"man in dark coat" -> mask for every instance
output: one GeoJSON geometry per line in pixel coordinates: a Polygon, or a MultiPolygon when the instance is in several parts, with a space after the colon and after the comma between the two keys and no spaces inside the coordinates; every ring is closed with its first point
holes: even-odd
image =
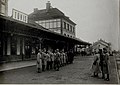
{"type": "Polygon", "coordinates": [[[104,48],[103,51],[104,55],[103,64],[103,71],[104,75],[107,75],[106,79],[105,77],[104,79],[108,81],[109,81],[109,55],[106,48],[104,48]]]}
{"type": "Polygon", "coordinates": [[[102,74],[102,78],[103,80],[105,76],[103,72],[103,56],[104,58],[102,49],[99,49],[100,59],[100,63],[99,64],[101,68],[102,74]]]}
{"type": "Polygon", "coordinates": [[[70,64],[73,63],[74,58],[74,54],[72,50],[72,48],[68,53],[68,60],[70,64]]]}
{"type": "Polygon", "coordinates": [[[54,53],[55,61],[54,59],[55,64],[54,69],[57,71],[59,71],[60,63],[60,56],[59,49],[56,49],[55,54],[54,53]]]}

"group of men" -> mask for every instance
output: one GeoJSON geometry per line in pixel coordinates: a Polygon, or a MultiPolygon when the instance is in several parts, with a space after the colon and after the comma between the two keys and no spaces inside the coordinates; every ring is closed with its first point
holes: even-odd
{"type": "Polygon", "coordinates": [[[98,53],[96,50],[94,57],[93,66],[92,64],[93,76],[91,77],[98,77],[98,74],[101,73],[102,75],[102,79],[109,81],[109,69],[110,71],[109,66],[109,62],[110,64],[109,59],[109,53],[106,48],[102,48],[104,49],[99,49],[98,53]]]}
{"type": "Polygon", "coordinates": [[[73,61],[74,55],[72,50],[71,50],[68,52],[64,52],[64,49],[61,50],[61,51],[58,49],[56,49],[53,53],[53,50],[52,49],[48,50],[47,51],[45,47],[42,51],[40,48],[37,54],[37,72],[40,73],[43,71],[54,69],[57,71],[59,71],[59,68],[66,65],[66,64],[73,63],[73,61]]]}

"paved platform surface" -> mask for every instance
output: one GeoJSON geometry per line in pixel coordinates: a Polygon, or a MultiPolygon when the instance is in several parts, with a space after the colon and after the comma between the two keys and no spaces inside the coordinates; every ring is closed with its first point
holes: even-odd
{"type": "Polygon", "coordinates": [[[36,65],[36,60],[31,60],[29,61],[23,61],[13,62],[2,64],[0,64],[0,71],[4,71],[16,69],[30,66],[36,65]]]}
{"type": "Polygon", "coordinates": [[[104,81],[104,80],[100,78],[102,76],[100,75],[99,75],[100,77],[99,78],[95,78],[91,77],[91,73],[90,71],[93,60],[93,58],[92,56],[88,56],[80,57],[82,56],[79,56],[75,57],[74,63],[60,68],[60,71],[54,71],[54,70],[42,72],[43,73],[38,73],[36,72],[36,68],[35,63],[36,63],[34,60],[32,64],[34,64],[33,66],[29,66],[31,65],[30,62],[28,67],[23,66],[25,67],[24,68],[20,68],[12,70],[2,71],[0,73],[0,83],[3,84],[116,84],[118,83],[117,74],[115,66],[115,60],[113,56],[110,57],[110,63],[111,61],[110,67],[111,71],[110,76],[110,81],[104,81]]]}

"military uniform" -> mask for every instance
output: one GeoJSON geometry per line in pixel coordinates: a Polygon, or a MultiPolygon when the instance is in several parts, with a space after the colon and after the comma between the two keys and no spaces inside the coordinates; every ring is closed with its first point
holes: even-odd
{"type": "Polygon", "coordinates": [[[43,69],[41,70],[45,71],[47,66],[47,54],[44,52],[42,52],[42,61],[43,69]]]}
{"type": "Polygon", "coordinates": [[[41,53],[38,53],[37,56],[37,70],[38,72],[42,72],[42,57],[41,53]]]}
{"type": "Polygon", "coordinates": [[[55,63],[54,69],[58,71],[60,66],[60,54],[61,53],[57,52],[55,54],[55,59],[54,63],[55,63]]]}

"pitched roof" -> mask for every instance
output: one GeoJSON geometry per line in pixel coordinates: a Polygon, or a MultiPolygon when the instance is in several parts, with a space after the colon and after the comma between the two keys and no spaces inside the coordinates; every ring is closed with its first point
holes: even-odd
{"type": "MultiPolygon", "coordinates": [[[[92,44],[81,40],[77,38],[73,38],[67,37],[58,33],[53,32],[49,30],[45,29],[41,26],[37,26],[37,23],[35,26],[34,22],[29,23],[25,23],[14,19],[10,17],[2,16],[0,14],[0,19],[3,20],[12,22],[10,23],[9,24],[13,25],[11,26],[14,26],[14,24],[11,24],[12,23],[14,22],[15,23],[19,24],[19,25],[27,27],[27,29],[32,30],[33,30],[33,29],[37,31],[41,31],[45,33],[48,33],[50,36],[50,34],[56,37],[56,36],[58,37],[60,37],[56,39],[60,39],[60,38],[66,40],[68,41],[69,39],[70,43],[72,40],[74,43],[86,45],[90,45],[92,44]]],[[[18,26],[18,28],[23,29],[25,28],[22,28],[18,26]]],[[[6,29],[7,29],[7,28],[6,27],[6,29]]],[[[15,27],[15,29],[16,29],[16,28],[15,27]]],[[[29,32],[29,31],[28,30],[28,32],[29,32]]]]}
{"type": "Polygon", "coordinates": [[[98,41],[100,41],[107,44],[108,45],[109,45],[111,44],[101,39],[98,41]]]}
{"type": "Polygon", "coordinates": [[[92,46],[95,46],[99,44],[101,44],[105,46],[109,46],[110,44],[105,41],[101,39],[96,42],[92,44],[94,45],[92,46]]]}
{"type": "Polygon", "coordinates": [[[46,9],[38,10],[30,14],[29,15],[29,19],[36,21],[40,20],[44,20],[51,19],[63,18],[67,20],[73,24],[76,25],[74,22],[69,19],[69,17],[65,16],[65,14],[63,12],[56,8],[50,8],[48,12],[46,9]]]}

